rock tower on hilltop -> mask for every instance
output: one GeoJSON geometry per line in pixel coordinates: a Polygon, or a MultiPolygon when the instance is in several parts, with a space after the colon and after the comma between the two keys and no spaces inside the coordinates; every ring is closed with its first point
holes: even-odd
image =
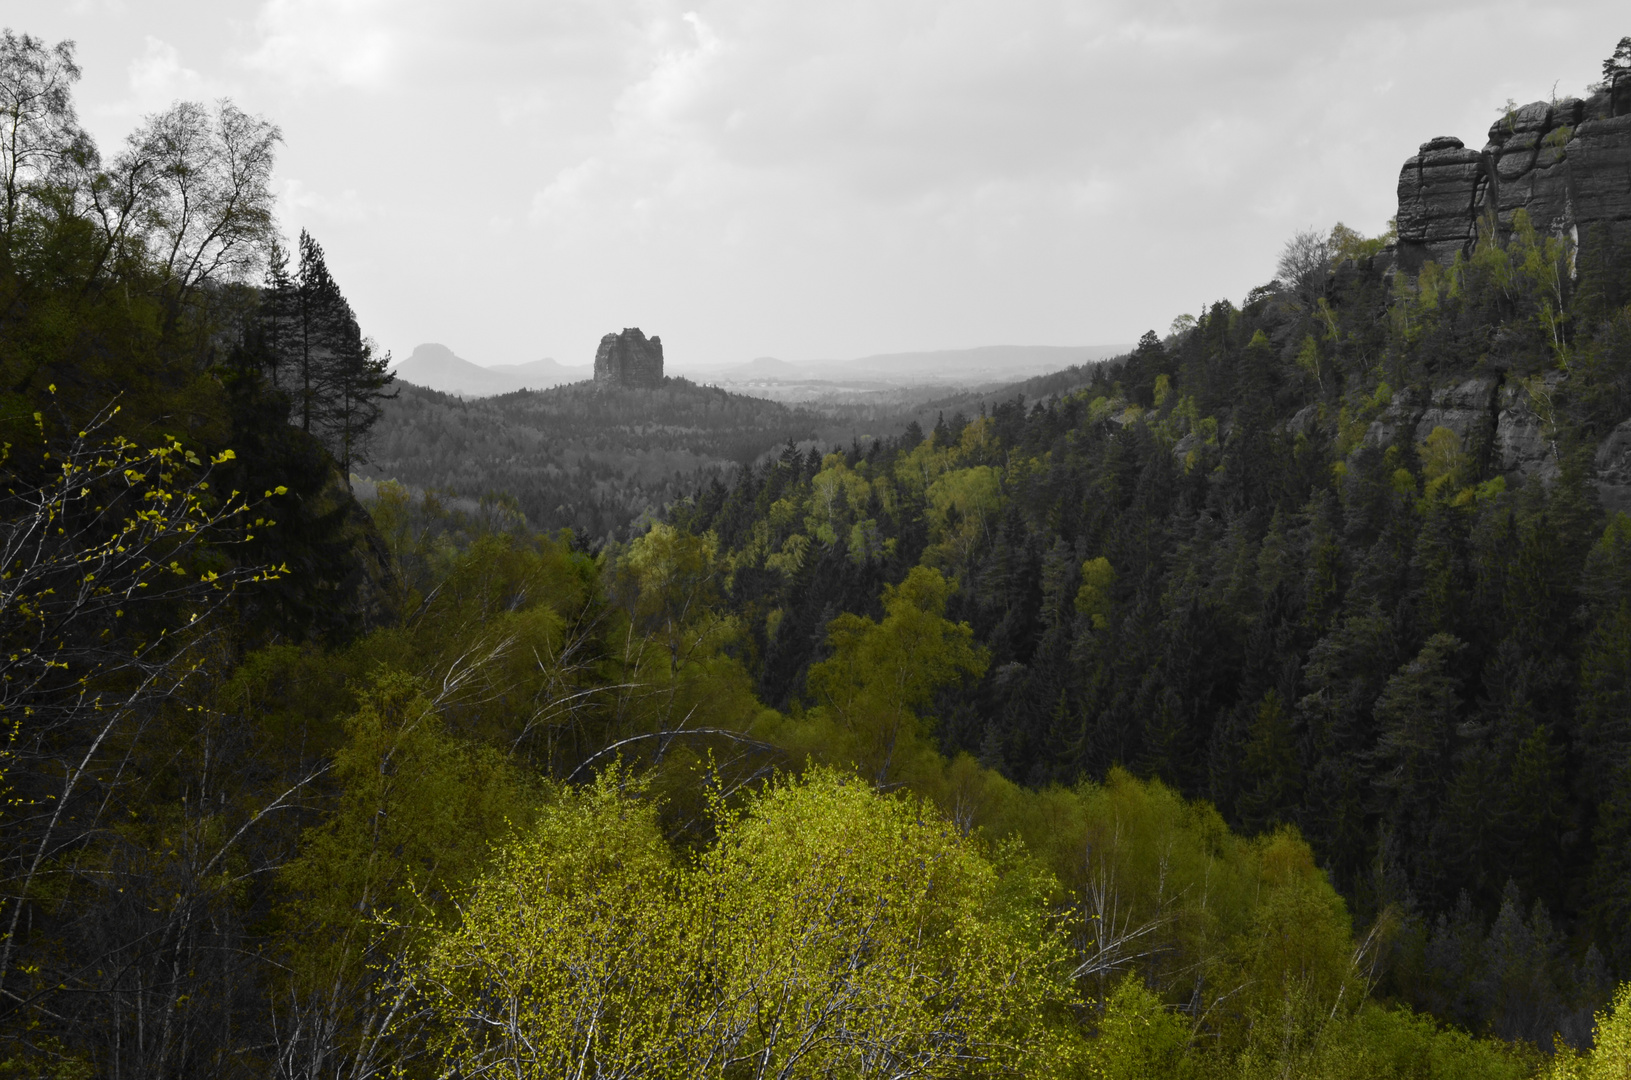
{"type": "Polygon", "coordinates": [[[594,378],[597,385],[652,388],[660,387],[664,380],[662,347],[660,337],[654,335],[648,340],[639,328],[626,328],[620,333],[608,333],[601,339],[594,362],[594,378]]]}
{"type": "Polygon", "coordinates": [[[1429,259],[1448,265],[1458,253],[1470,254],[1483,228],[1508,235],[1517,210],[1524,209],[1537,232],[1568,238],[1582,259],[1631,248],[1631,75],[1616,78],[1588,99],[1533,103],[1510,111],[1489,128],[1487,145],[1480,151],[1465,147],[1460,139],[1444,135],[1426,142],[1403,166],[1398,187],[1397,254],[1400,267],[1413,272],[1429,259]]]}

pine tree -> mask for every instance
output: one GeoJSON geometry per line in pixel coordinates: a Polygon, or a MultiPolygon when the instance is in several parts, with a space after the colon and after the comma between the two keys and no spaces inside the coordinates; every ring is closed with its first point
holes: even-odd
{"type": "Polygon", "coordinates": [[[321,246],[303,229],[298,244],[298,266],[291,277],[285,265],[274,264],[268,279],[268,294],[263,302],[262,319],[267,325],[266,335],[275,355],[273,381],[291,394],[295,418],[304,432],[320,428],[324,409],[323,394],[333,369],[347,350],[356,321],[350,307],[327,269],[321,246]]]}
{"type": "Polygon", "coordinates": [[[1612,90],[1621,79],[1631,74],[1631,35],[1620,39],[1614,51],[1602,64],[1603,85],[1607,89],[1612,90]]]}
{"type": "Polygon", "coordinates": [[[320,435],[339,463],[348,485],[352,466],[367,461],[365,450],[367,438],[383,411],[381,402],[396,397],[396,391],[386,392],[395,377],[389,370],[391,353],[377,354],[374,341],[362,337],[356,322],[348,326],[345,341],[321,371],[320,435]]]}
{"type": "Polygon", "coordinates": [[[381,402],[396,396],[387,389],[395,377],[389,372],[390,354],[376,355],[375,343],[363,337],[351,307],[328,270],[321,246],[304,230],[298,244],[298,265],[291,275],[286,254],[274,248],[261,305],[261,334],[268,357],[271,381],[291,395],[294,421],[305,431],[319,437],[335,457],[348,481],[352,465],[366,460],[364,449],[368,434],[381,415],[381,402]]]}

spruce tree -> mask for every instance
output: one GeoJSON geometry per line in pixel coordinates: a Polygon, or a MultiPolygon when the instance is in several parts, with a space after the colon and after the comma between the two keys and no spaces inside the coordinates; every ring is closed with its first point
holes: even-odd
{"type": "Polygon", "coordinates": [[[381,402],[395,397],[396,391],[386,392],[395,377],[389,370],[391,353],[377,354],[374,341],[363,337],[355,321],[350,321],[339,346],[321,370],[319,435],[336,458],[349,486],[352,464],[367,461],[365,450],[367,437],[382,414],[381,402]]]}
{"type": "Polygon", "coordinates": [[[291,421],[320,439],[334,456],[348,482],[352,464],[364,461],[363,448],[368,434],[381,415],[381,402],[396,395],[386,390],[395,378],[389,373],[390,354],[377,355],[374,343],[363,337],[351,307],[328,270],[322,248],[308,232],[302,231],[298,247],[298,263],[293,274],[288,273],[287,258],[279,249],[273,253],[261,306],[262,335],[270,360],[271,381],[289,394],[293,407],[291,421]]]}
{"type": "Polygon", "coordinates": [[[298,243],[298,263],[293,275],[288,274],[285,265],[274,264],[268,278],[268,292],[262,307],[262,319],[267,325],[266,336],[275,356],[272,379],[292,397],[293,418],[307,433],[322,426],[324,386],[332,381],[329,373],[347,349],[355,320],[350,307],[327,269],[321,246],[303,229],[298,243]]]}

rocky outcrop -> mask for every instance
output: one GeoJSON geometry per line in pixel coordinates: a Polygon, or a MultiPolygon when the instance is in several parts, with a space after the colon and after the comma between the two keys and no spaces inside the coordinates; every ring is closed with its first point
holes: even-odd
{"type": "Polygon", "coordinates": [[[1532,477],[1549,483],[1559,475],[1559,464],[1554,440],[1550,437],[1540,404],[1557,388],[1560,377],[1555,371],[1537,384],[1506,383],[1500,389],[1496,419],[1494,450],[1497,465],[1501,472],[1527,478],[1532,477]]]}
{"type": "Polygon", "coordinates": [[[1470,253],[1482,227],[1509,234],[1518,210],[1525,210],[1537,230],[1575,243],[1582,259],[1594,248],[1611,249],[1631,244],[1631,79],[1622,79],[1614,92],[1602,92],[1585,101],[1534,102],[1505,115],[1491,127],[1485,148],[1475,152],[1450,135],[1433,138],[1405,163],[1399,178],[1396,257],[1400,266],[1413,272],[1429,259],[1448,264],[1458,253],[1470,253]]]}
{"type": "Polygon", "coordinates": [[[1621,512],[1631,513],[1631,420],[1626,420],[1618,425],[1600,445],[1595,455],[1596,483],[1602,505],[1608,513],[1621,512]]]}
{"type": "MultiPolygon", "coordinates": [[[[1504,381],[1498,374],[1481,375],[1458,382],[1396,392],[1388,406],[1371,422],[1361,444],[1380,449],[1402,442],[1420,446],[1436,428],[1445,428],[1457,434],[1466,453],[1488,454],[1493,468],[1502,474],[1549,483],[1558,477],[1559,467],[1555,445],[1543,417],[1545,398],[1556,389],[1559,376],[1555,372],[1536,384],[1504,381]]],[[[1625,474],[1623,482],[1631,498],[1631,422],[1623,428],[1623,449],[1599,452],[1599,472],[1604,472],[1606,461],[1620,462],[1625,474]]]]}
{"type": "Polygon", "coordinates": [[[621,333],[607,334],[601,339],[594,363],[594,377],[597,384],[630,387],[656,388],[663,385],[663,355],[660,337],[654,335],[648,340],[639,328],[625,328],[621,333]]]}
{"type": "Polygon", "coordinates": [[[1493,375],[1482,375],[1460,382],[1419,390],[1407,389],[1397,392],[1390,403],[1370,425],[1363,440],[1365,445],[1381,448],[1392,444],[1404,436],[1413,444],[1422,444],[1436,427],[1444,427],[1456,433],[1466,449],[1487,445],[1498,422],[1495,407],[1499,378],[1493,375]]]}
{"type": "Polygon", "coordinates": [[[1413,270],[1429,258],[1445,263],[1474,240],[1478,203],[1486,170],[1481,154],[1466,148],[1460,139],[1442,135],[1422,144],[1417,154],[1406,161],[1398,184],[1397,244],[1401,262],[1413,270]]]}

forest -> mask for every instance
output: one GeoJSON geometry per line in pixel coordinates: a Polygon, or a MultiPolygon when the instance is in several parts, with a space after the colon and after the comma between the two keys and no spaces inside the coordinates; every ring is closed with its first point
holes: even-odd
{"type": "Polygon", "coordinates": [[[382,405],[378,426],[371,433],[368,464],[357,470],[370,478],[392,479],[418,489],[478,500],[490,495],[509,499],[538,531],[572,530],[590,543],[628,539],[628,528],[638,519],[692,491],[701,480],[727,476],[786,440],[811,444],[832,425],[808,411],[670,377],[661,388],[612,387],[583,383],[469,401],[405,383],[382,405]]]}
{"type": "Polygon", "coordinates": [[[918,419],[946,409],[972,410],[1016,393],[1039,396],[1091,382],[1088,364],[994,388],[917,387],[875,391],[790,406],[670,376],[662,388],[631,388],[584,383],[468,400],[404,382],[379,401],[354,471],[368,481],[393,480],[456,505],[520,514],[538,531],[570,530],[590,547],[625,541],[646,526],[652,513],[717,480],[731,480],[740,466],[762,463],[788,444],[806,448],[842,440],[859,444],[899,432],[918,419]]]}
{"type": "MultiPolygon", "coordinates": [[[[1220,301],[1044,401],[1015,400],[828,452],[784,449],[714,475],[610,542],[537,526],[514,493],[470,504],[383,480],[363,505],[349,485],[387,408],[454,409],[453,401],[397,391],[311,237],[282,253],[269,188],[278,129],[231,106],[181,103],[146,119],[106,157],[76,120],[74,49],[5,30],[0,41],[0,987],[0,1076],[103,1076],[1624,1078],[1631,1059],[1631,522],[1596,473],[1598,448],[1631,412],[1631,250],[1570,270],[1568,248],[1520,221],[1448,267],[1392,268],[1386,241],[1343,229],[1293,238],[1276,278],[1236,304],[1220,301]],[[1512,471],[1485,426],[1403,423],[1400,410],[1480,376],[1539,432],[1542,459],[1512,471]]],[[[731,399],[696,390],[688,408],[749,418],[731,399]]],[[[561,425],[603,405],[563,399],[561,425]]],[[[653,446],[688,446],[670,417],[653,446]]]]}

